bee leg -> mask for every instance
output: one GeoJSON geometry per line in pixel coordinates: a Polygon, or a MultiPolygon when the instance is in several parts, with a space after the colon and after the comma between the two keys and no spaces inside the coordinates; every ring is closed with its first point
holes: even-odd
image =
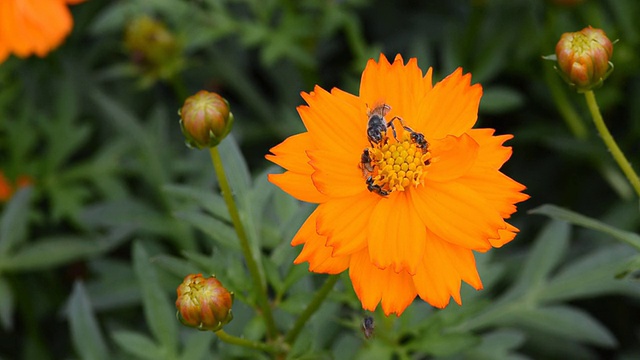
{"type": "Polygon", "coordinates": [[[400,121],[402,125],[402,119],[396,116],[397,117],[392,118],[387,124],[387,127],[392,129],[394,139],[397,141],[398,141],[397,136],[396,129],[395,131],[395,126],[393,125],[393,121],[397,119],[400,120],[400,121]]]}

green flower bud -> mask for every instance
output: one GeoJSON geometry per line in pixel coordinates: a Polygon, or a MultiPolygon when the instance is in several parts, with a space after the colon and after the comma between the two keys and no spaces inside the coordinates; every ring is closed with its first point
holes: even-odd
{"type": "Polygon", "coordinates": [[[563,77],[570,85],[574,86],[580,91],[586,91],[601,86],[603,82],[613,69],[613,64],[609,61],[613,52],[613,45],[602,29],[595,29],[589,26],[578,32],[566,33],[562,35],[560,40],[556,46],[556,55],[560,72],[563,77]]]}
{"type": "Polygon", "coordinates": [[[124,46],[128,50],[131,59],[134,64],[143,77],[142,81],[143,85],[149,85],[159,79],[170,79],[180,72],[184,66],[183,48],[182,44],[176,37],[163,23],[148,16],[140,16],[129,23],[125,31],[124,46]]]}
{"type": "Polygon", "coordinates": [[[202,90],[187,99],[179,112],[181,117],[180,124],[188,146],[198,148],[215,147],[227,136],[231,129],[234,119],[233,115],[230,111],[228,102],[218,94],[202,90]]]}
{"type": "Polygon", "coordinates": [[[191,274],[184,278],[182,283],[177,289],[177,298],[176,303],[177,313],[177,317],[183,325],[196,328],[200,330],[207,330],[216,331],[232,320],[232,316],[233,293],[229,292],[214,276],[205,279],[201,274],[191,274]]]}

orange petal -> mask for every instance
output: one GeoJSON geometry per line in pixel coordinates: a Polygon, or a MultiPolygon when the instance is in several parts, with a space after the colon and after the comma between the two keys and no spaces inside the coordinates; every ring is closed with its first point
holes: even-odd
{"type": "Polygon", "coordinates": [[[436,182],[428,182],[422,187],[409,191],[416,211],[428,229],[446,241],[470,249],[478,251],[485,251],[491,248],[488,238],[498,238],[498,229],[506,226],[503,219],[495,209],[487,207],[486,200],[475,191],[457,182],[440,183],[436,182]]]}
{"type": "Polygon", "coordinates": [[[328,237],[327,246],[332,246],[334,249],[333,256],[349,255],[362,250],[367,246],[367,227],[372,213],[376,203],[382,198],[377,195],[367,192],[361,196],[333,199],[318,206],[317,232],[328,237]]]}
{"type": "Polygon", "coordinates": [[[364,250],[351,256],[349,268],[349,274],[355,291],[365,310],[374,311],[378,304],[382,301],[382,307],[384,312],[387,316],[393,313],[400,315],[415,298],[417,293],[411,276],[406,272],[396,273],[390,269],[382,270],[370,263],[368,251],[364,250]]]}
{"type": "Polygon", "coordinates": [[[506,229],[500,229],[498,232],[500,237],[496,239],[489,239],[492,246],[498,248],[511,241],[515,238],[517,232],[519,232],[519,229],[515,227],[508,223],[506,223],[507,227],[506,229]]]}
{"type": "Polygon", "coordinates": [[[470,85],[471,74],[462,75],[462,69],[458,68],[455,72],[436,84],[423,101],[419,105],[415,127],[425,134],[428,139],[438,139],[449,135],[460,136],[474,125],[477,119],[478,108],[483,88],[478,84],[470,85]]]}
{"type": "Polygon", "coordinates": [[[299,106],[298,111],[304,124],[318,148],[328,151],[333,151],[343,154],[359,154],[367,144],[366,131],[362,131],[362,124],[367,122],[367,113],[363,112],[361,107],[354,107],[353,102],[347,101],[341,96],[333,95],[317,85],[312,93],[300,93],[309,106],[299,106]]]}
{"type": "MultiPolygon", "coordinates": [[[[416,58],[411,58],[405,66],[402,57],[398,54],[391,65],[382,53],[377,64],[373,59],[369,60],[363,74],[360,89],[360,98],[371,108],[382,103],[389,105],[391,109],[387,116],[387,121],[396,116],[401,117],[407,126],[412,127],[417,114],[417,105],[431,89],[431,68],[423,78],[422,70],[418,67],[416,58]]],[[[400,127],[399,136],[403,132],[400,127]]]]}
{"type": "Polygon", "coordinates": [[[299,200],[312,203],[321,203],[327,200],[327,196],[319,192],[316,188],[308,175],[295,173],[290,171],[288,171],[283,174],[269,174],[268,179],[270,182],[281,188],[285,192],[299,200]]]}
{"type": "Polygon", "coordinates": [[[315,149],[315,145],[310,134],[307,132],[290,136],[281,143],[270,149],[270,152],[274,155],[268,154],[264,157],[284,168],[301,174],[308,174],[309,176],[313,173],[314,169],[308,164],[310,160],[306,154],[306,150],[315,149]]]}
{"type": "Polygon", "coordinates": [[[4,45],[1,36],[0,37],[0,64],[4,62],[8,57],[9,56],[9,52],[7,48],[4,45]]]}
{"type": "Polygon", "coordinates": [[[512,153],[511,147],[504,147],[502,143],[514,137],[511,135],[507,135],[493,136],[495,129],[471,129],[468,133],[480,146],[480,150],[478,154],[478,166],[489,168],[497,170],[509,159],[512,153]]]}
{"type": "Polygon", "coordinates": [[[475,163],[479,150],[479,145],[473,138],[466,134],[462,134],[460,137],[448,136],[440,140],[436,140],[430,143],[429,148],[432,155],[431,164],[428,166],[426,178],[430,180],[440,182],[453,180],[465,174],[475,163]]]}
{"type": "Polygon", "coordinates": [[[4,202],[8,201],[11,197],[13,193],[13,187],[10,181],[6,177],[2,171],[0,171],[0,202],[4,202]]]}
{"type": "Polygon", "coordinates": [[[414,274],[425,250],[426,234],[426,227],[416,212],[405,192],[390,195],[390,196],[379,201],[371,215],[368,228],[368,243],[371,263],[380,268],[389,268],[396,272],[406,271],[410,274],[414,274]]]}
{"type": "Polygon", "coordinates": [[[515,204],[527,200],[529,196],[520,192],[526,189],[525,186],[517,182],[498,171],[490,171],[477,167],[473,167],[470,171],[455,181],[474,190],[486,200],[486,205],[498,211],[503,218],[507,218],[517,210],[515,204]]]}
{"type": "Polygon", "coordinates": [[[331,247],[325,246],[326,241],[326,237],[317,234],[316,229],[317,209],[309,217],[302,226],[292,241],[292,245],[298,245],[304,243],[303,249],[299,255],[294,261],[295,265],[304,262],[309,262],[309,271],[319,273],[338,274],[345,270],[349,266],[350,256],[333,256],[331,247]]]}
{"type": "Polygon", "coordinates": [[[447,306],[452,296],[457,303],[461,304],[460,292],[461,280],[467,282],[477,290],[482,289],[482,284],[476,268],[473,253],[469,250],[452,244],[429,232],[429,239],[425,253],[424,259],[413,279],[419,296],[425,301],[438,308],[443,308],[447,306]]]}
{"type": "Polygon", "coordinates": [[[22,57],[26,57],[29,53],[30,42],[29,38],[25,36],[27,30],[23,20],[23,16],[19,10],[15,1],[0,1],[0,34],[2,34],[2,41],[9,50],[18,56],[22,57]]]}
{"type": "Polygon", "coordinates": [[[340,154],[335,152],[320,150],[313,150],[306,152],[311,159],[310,164],[315,170],[311,177],[316,188],[322,193],[331,197],[348,197],[360,194],[367,190],[366,182],[363,178],[362,171],[359,167],[362,152],[361,148],[358,153],[340,154]]]}

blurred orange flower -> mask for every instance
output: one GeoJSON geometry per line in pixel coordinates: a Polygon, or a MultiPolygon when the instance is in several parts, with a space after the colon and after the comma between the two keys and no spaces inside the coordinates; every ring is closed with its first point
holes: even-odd
{"type": "Polygon", "coordinates": [[[76,4],[85,0],[1,0],[0,5],[0,64],[12,53],[19,57],[24,58],[34,54],[43,57],[49,52],[60,45],[64,39],[70,32],[73,26],[73,19],[66,4],[76,4]]]}
{"type": "Polygon", "coordinates": [[[336,274],[348,269],[356,293],[364,309],[372,311],[381,303],[385,314],[401,314],[417,295],[432,305],[443,309],[452,298],[461,305],[460,290],[462,279],[476,289],[482,289],[472,250],[483,252],[511,241],[519,230],[504,220],[517,210],[515,204],[529,198],[522,192],[525,187],[498,171],[511,155],[511,148],[502,146],[512,135],[493,136],[494,129],[474,129],[482,90],[480,85],[470,85],[470,74],[463,75],[461,68],[432,87],[432,69],[424,75],[413,58],[405,65],[399,54],[391,65],[382,54],[379,62],[369,61],[362,75],[359,97],[334,88],[330,93],[317,86],[312,93],[301,93],[308,105],[297,107],[307,132],[292,136],[273,148],[266,158],[288,170],[283,174],[270,174],[269,180],[291,195],[301,200],[319,204],[292,240],[292,245],[305,244],[295,263],[309,262],[310,272],[336,274]]]}
{"type": "Polygon", "coordinates": [[[18,189],[31,185],[33,182],[30,176],[24,175],[19,176],[15,181],[15,185],[6,177],[2,171],[0,171],[0,204],[8,201],[18,189]]]}

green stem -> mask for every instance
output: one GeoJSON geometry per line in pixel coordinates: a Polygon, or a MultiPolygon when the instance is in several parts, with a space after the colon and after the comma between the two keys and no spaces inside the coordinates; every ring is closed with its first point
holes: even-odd
{"type": "Polygon", "coordinates": [[[600,134],[605,144],[623,172],[626,176],[638,195],[640,196],[640,180],[637,175],[609,132],[603,119],[596,101],[593,91],[589,90],[585,94],[586,101],[596,127],[600,134]]]}
{"type": "Polygon", "coordinates": [[[289,344],[293,344],[304,326],[308,320],[318,309],[334,286],[338,279],[338,275],[331,275],[326,281],[303,312],[300,315],[297,319],[292,329],[288,333],[285,338],[285,342],[289,344]]]}
{"type": "Polygon", "coordinates": [[[219,330],[215,332],[219,339],[227,343],[245,347],[258,350],[264,351],[272,354],[276,354],[286,352],[286,350],[281,348],[276,347],[265,343],[259,342],[237,337],[232,335],[227,334],[224,330],[219,330]]]}
{"type": "Polygon", "coordinates": [[[210,152],[214,168],[219,182],[223,197],[225,201],[236,232],[238,236],[243,253],[257,293],[257,301],[264,317],[269,339],[276,339],[277,331],[266,291],[261,279],[257,264],[253,256],[245,230],[240,219],[239,213],[234,200],[231,189],[227,180],[221,158],[217,147],[211,147],[210,152]]]}

